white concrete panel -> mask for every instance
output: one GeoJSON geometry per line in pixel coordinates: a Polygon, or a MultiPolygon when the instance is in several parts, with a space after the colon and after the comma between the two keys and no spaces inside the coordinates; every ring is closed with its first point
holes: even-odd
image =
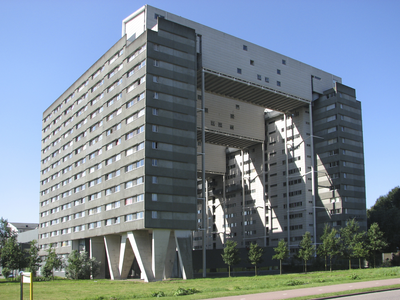
{"type": "Polygon", "coordinates": [[[165,262],[167,251],[166,245],[168,245],[170,236],[170,230],[153,230],[152,243],[152,269],[155,280],[163,280],[165,262]]]}
{"type": "Polygon", "coordinates": [[[145,282],[154,281],[154,278],[152,270],[152,263],[151,261],[152,257],[151,253],[152,251],[152,241],[151,237],[148,232],[144,230],[137,230],[139,231],[128,232],[127,235],[132,247],[134,253],[141,271],[141,275],[145,282]]]}
{"type": "MultiPolygon", "coordinates": [[[[142,12],[138,14],[133,18],[125,23],[123,21],[123,26],[125,26],[125,33],[127,36],[127,40],[129,39],[133,40],[135,39],[144,32],[145,28],[145,13],[143,10],[142,12]]],[[[124,33],[124,28],[123,30],[123,35],[124,33]]]]}
{"type": "Polygon", "coordinates": [[[123,233],[121,237],[120,255],[119,258],[119,274],[120,272],[121,279],[126,279],[128,275],[133,262],[135,257],[131,246],[129,243],[128,238],[126,233],[123,233]]]}
{"type": "Polygon", "coordinates": [[[173,268],[176,255],[176,250],[175,235],[174,231],[171,231],[170,234],[168,243],[167,247],[167,251],[165,261],[164,275],[164,279],[167,279],[172,277],[173,268]]]}
{"type": "Polygon", "coordinates": [[[192,252],[191,237],[191,231],[175,230],[175,241],[177,246],[180,263],[181,270],[183,279],[189,279],[193,278],[192,252]]]}
{"type": "Polygon", "coordinates": [[[111,280],[120,279],[119,266],[119,260],[120,248],[121,240],[120,236],[114,235],[110,235],[108,236],[104,236],[104,241],[108,263],[111,280]]]}

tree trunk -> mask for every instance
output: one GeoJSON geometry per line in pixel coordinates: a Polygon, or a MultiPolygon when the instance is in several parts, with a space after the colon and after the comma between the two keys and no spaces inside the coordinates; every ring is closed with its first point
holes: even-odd
{"type": "Polygon", "coordinates": [[[231,276],[231,270],[230,265],[228,265],[229,275],[230,278],[231,276]]]}
{"type": "Polygon", "coordinates": [[[280,260],[280,275],[282,275],[282,260],[280,260]]]}
{"type": "Polygon", "coordinates": [[[373,255],[374,257],[374,269],[376,266],[375,264],[376,256],[375,250],[373,255]]]}
{"type": "Polygon", "coordinates": [[[257,276],[257,265],[255,265],[255,276],[257,276]]]}
{"type": "Polygon", "coordinates": [[[351,258],[349,258],[349,270],[351,270],[351,258]]]}
{"type": "Polygon", "coordinates": [[[359,258],[359,269],[361,269],[361,258],[359,258]]]}
{"type": "Polygon", "coordinates": [[[332,256],[330,256],[330,272],[332,272],[332,256]]]}
{"type": "Polygon", "coordinates": [[[305,269],[305,274],[307,274],[307,261],[304,261],[305,269]]]}
{"type": "Polygon", "coordinates": [[[325,254],[325,271],[327,271],[327,257],[325,254]]]}

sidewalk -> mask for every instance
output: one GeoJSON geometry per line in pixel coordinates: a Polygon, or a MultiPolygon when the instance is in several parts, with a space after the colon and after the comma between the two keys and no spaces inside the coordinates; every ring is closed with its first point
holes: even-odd
{"type": "MultiPolygon", "coordinates": [[[[372,287],[383,287],[392,285],[396,284],[400,284],[400,278],[394,278],[396,279],[374,280],[375,281],[358,282],[342,284],[326,286],[288,290],[246,295],[233,296],[218,298],[214,298],[212,299],[225,300],[267,300],[265,299],[272,300],[286,299],[290,298],[309,296],[314,296],[322,294],[329,293],[354,290],[372,287]]],[[[210,298],[205,300],[211,300],[210,298]]]]}

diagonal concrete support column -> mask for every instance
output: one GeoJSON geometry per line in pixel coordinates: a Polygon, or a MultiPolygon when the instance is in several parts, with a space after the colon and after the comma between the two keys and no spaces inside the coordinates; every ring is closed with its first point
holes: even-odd
{"type": "Polygon", "coordinates": [[[100,262],[100,271],[98,275],[94,278],[105,278],[105,265],[106,267],[105,248],[104,241],[103,237],[93,237],[91,238],[90,239],[90,250],[89,252],[90,258],[96,258],[97,261],[100,262]]]}
{"type": "Polygon", "coordinates": [[[182,274],[183,279],[189,279],[193,278],[192,252],[191,231],[187,230],[183,231],[184,230],[175,230],[175,240],[178,251],[178,255],[179,257],[182,274]]]}
{"type": "Polygon", "coordinates": [[[174,230],[170,232],[169,240],[167,246],[167,251],[165,260],[164,279],[171,278],[172,276],[173,268],[176,255],[176,250],[175,235],[174,230]]]}
{"type": "Polygon", "coordinates": [[[162,280],[164,276],[164,272],[166,257],[170,235],[170,230],[153,230],[152,243],[152,270],[155,280],[162,280]]]}
{"type": "Polygon", "coordinates": [[[106,235],[108,236],[104,236],[104,241],[106,253],[109,269],[111,280],[120,279],[119,266],[119,257],[120,251],[121,237],[118,235],[106,235]]]}
{"type": "Polygon", "coordinates": [[[136,230],[138,231],[128,232],[127,235],[129,240],[132,246],[133,251],[139,265],[143,278],[145,282],[154,281],[154,277],[152,271],[152,264],[151,260],[152,256],[152,239],[147,230],[136,230]]]}
{"type": "Polygon", "coordinates": [[[121,279],[125,279],[128,277],[130,269],[134,261],[135,257],[132,248],[130,244],[126,233],[123,233],[121,237],[121,243],[119,261],[119,270],[121,278],[121,279]]]}

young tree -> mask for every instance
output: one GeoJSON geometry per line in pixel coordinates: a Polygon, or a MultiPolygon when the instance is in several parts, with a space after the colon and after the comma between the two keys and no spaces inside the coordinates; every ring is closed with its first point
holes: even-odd
{"type": "Polygon", "coordinates": [[[223,253],[221,255],[224,261],[228,266],[229,273],[229,277],[232,277],[230,276],[231,272],[231,266],[238,264],[240,262],[240,258],[238,253],[238,249],[236,249],[237,243],[233,241],[228,240],[225,245],[225,247],[223,253]]]}
{"type": "Polygon", "coordinates": [[[45,259],[45,264],[43,269],[45,278],[49,278],[51,276],[54,281],[54,270],[60,270],[63,266],[63,262],[61,258],[57,256],[55,250],[52,246],[52,244],[50,244],[50,246],[46,253],[48,253],[45,259]]]}
{"type": "Polygon", "coordinates": [[[300,243],[300,248],[298,256],[302,259],[304,260],[305,268],[305,273],[307,273],[307,261],[311,259],[315,252],[315,245],[312,244],[311,236],[310,232],[307,231],[303,236],[303,238],[301,242],[300,243]]]}
{"type": "Polygon", "coordinates": [[[261,263],[263,261],[262,257],[263,253],[263,248],[262,248],[256,243],[251,243],[250,248],[248,255],[248,258],[251,264],[255,266],[255,276],[257,276],[257,265],[261,263]]]}
{"type": "Polygon", "coordinates": [[[39,247],[37,246],[37,242],[38,241],[34,240],[30,242],[30,248],[26,250],[27,254],[27,256],[26,260],[27,266],[32,273],[35,278],[36,276],[36,274],[40,266],[41,260],[38,253],[39,251],[39,247]]]}
{"type": "Polygon", "coordinates": [[[369,252],[367,242],[367,237],[366,232],[359,232],[355,238],[355,241],[353,249],[353,254],[355,258],[358,258],[359,262],[359,267],[361,270],[361,260],[366,258],[368,256],[369,252]]]}
{"type": "Polygon", "coordinates": [[[367,234],[368,238],[368,247],[371,252],[372,252],[373,256],[374,264],[374,269],[376,265],[376,263],[375,265],[376,253],[388,246],[383,236],[383,232],[380,229],[378,223],[373,223],[368,230],[367,234]]]}
{"type": "Polygon", "coordinates": [[[342,247],[341,252],[343,257],[348,259],[349,261],[349,269],[351,269],[351,259],[355,257],[354,248],[357,242],[359,230],[359,226],[357,221],[354,219],[352,219],[347,221],[347,223],[346,227],[341,228],[340,232],[342,241],[342,247]]]}
{"type": "Polygon", "coordinates": [[[272,259],[276,259],[280,261],[280,273],[282,276],[282,260],[285,260],[289,255],[289,250],[286,242],[282,239],[279,242],[277,247],[275,249],[274,247],[275,254],[272,258],[272,259]]]}
{"type": "Polygon", "coordinates": [[[329,248],[329,246],[328,237],[331,230],[331,227],[327,224],[325,224],[324,229],[323,235],[320,237],[322,243],[318,246],[317,250],[317,254],[324,257],[325,267],[325,271],[327,271],[327,258],[330,246],[329,248]]]}
{"type": "Polygon", "coordinates": [[[73,250],[68,257],[66,269],[66,277],[77,280],[78,279],[87,279],[95,277],[99,273],[100,262],[97,262],[95,258],[89,258],[88,254],[85,250],[80,253],[76,250],[73,250]]]}
{"type": "Polygon", "coordinates": [[[318,255],[326,257],[325,258],[325,271],[327,268],[327,263],[326,265],[327,256],[329,256],[329,259],[330,271],[332,271],[332,257],[340,253],[340,238],[336,235],[338,235],[338,231],[334,228],[332,228],[327,224],[326,223],[324,229],[324,233],[321,237],[322,245],[321,243],[317,250],[318,254],[318,255]]]}
{"type": "Polygon", "coordinates": [[[11,270],[18,270],[22,269],[25,265],[25,258],[22,250],[16,239],[16,236],[11,236],[13,237],[8,238],[4,244],[1,255],[2,266],[7,268],[11,270]]]}
{"type": "Polygon", "coordinates": [[[11,231],[11,229],[12,228],[8,227],[8,221],[2,217],[0,219],[0,262],[1,260],[1,256],[2,250],[7,240],[11,237],[15,236],[15,233],[11,231]]]}

